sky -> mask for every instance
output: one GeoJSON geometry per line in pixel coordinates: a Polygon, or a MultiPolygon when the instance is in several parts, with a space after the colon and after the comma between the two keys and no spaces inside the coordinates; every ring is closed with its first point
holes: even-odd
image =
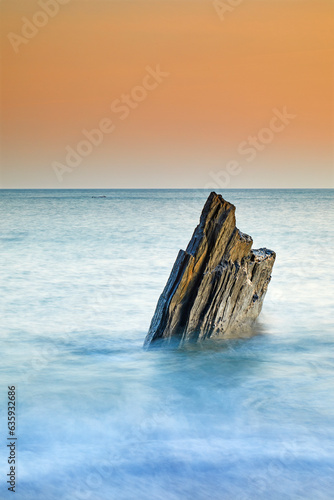
{"type": "Polygon", "coordinates": [[[1,18],[1,151],[1,188],[310,188],[334,188],[334,2],[329,0],[0,0],[1,18]]]}

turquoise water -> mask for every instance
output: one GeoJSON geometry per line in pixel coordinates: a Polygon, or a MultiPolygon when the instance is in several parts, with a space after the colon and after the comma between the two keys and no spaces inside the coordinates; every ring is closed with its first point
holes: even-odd
{"type": "Polygon", "coordinates": [[[187,246],[209,191],[203,190],[5,190],[1,191],[1,268],[0,430],[0,498],[11,498],[6,486],[7,462],[7,385],[17,386],[18,416],[18,467],[15,499],[20,500],[203,500],[332,499],[334,487],[334,328],[333,311],[334,293],[333,238],[334,190],[227,190],[220,193],[237,207],[237,226],[254,238],[254,248],[265,246],[277,252],[273,276],[261,315],[255,327],[256,335],[250,338],[199,345],[177,350],[143,351],[142,346],[157,302],[179,249],[187,246]]]}

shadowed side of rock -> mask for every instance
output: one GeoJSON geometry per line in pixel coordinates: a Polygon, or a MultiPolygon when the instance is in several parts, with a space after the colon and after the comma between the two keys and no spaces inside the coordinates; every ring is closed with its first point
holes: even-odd
{"type": "Polygon", "coordinates": [[[145,342],[146,347],[157,340],[196,341],[215,336],[222,336],[237,329],[247,322],[255,320],[261,310],[264,298],[271,276],[271,272],[275,259],[275,252],[267,249],[251,250],[253,241],[251,237],[242,233],[236,228],[235,207],[215,193],[211,193],[203,209],[200,220],[187,247],[186,251],[180,250],[164,290],[159,299],[145,342]]]}

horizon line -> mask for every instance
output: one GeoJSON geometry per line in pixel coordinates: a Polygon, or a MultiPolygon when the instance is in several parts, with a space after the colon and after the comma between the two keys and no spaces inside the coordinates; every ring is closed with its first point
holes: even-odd
{"type": "Polygon", "coordinates": [[[136,187],[128,188],[130,187],[107,188],[51,188],[4,188],[0,187],[0,191],[15,190],[66,190],[70,191],[81,190],[99,190],[103,191],[112,190],[116,191],[117,190],[163,190],[196,191],[205,191],[228,190],[232,191],[241,190],[334,190],[334,187],[275,187],[273,188],[269,187],[265,188],[261,187],[245,188],[218,188],[220,187],[212,188],[176,188],[178,187],[170,188],[169,187],[163,188],[159,187],[151,188],[136,187]]]}

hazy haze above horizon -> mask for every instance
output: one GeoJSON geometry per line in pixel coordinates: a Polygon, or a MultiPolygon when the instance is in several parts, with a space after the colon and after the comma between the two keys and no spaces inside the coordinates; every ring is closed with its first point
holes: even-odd
{"type": "Polygon", "coordinates": [[[0,3],[1,17],[1,188],[283,188],[334,188],[333,162],[334,4],[329,0],[243,0],[238,6],[226,8],[227,1],[187,0],[127,0],[69,0],[60,5],[54,0],[4,0],[0,3]],[[101,126],[104,132],[91,132],[101,126]]]}

